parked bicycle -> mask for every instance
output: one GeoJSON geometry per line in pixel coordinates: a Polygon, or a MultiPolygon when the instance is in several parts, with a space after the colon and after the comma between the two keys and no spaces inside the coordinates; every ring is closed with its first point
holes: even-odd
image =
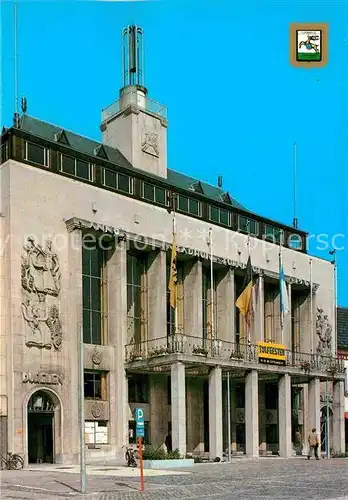
{"type": "Polygon", "coordinates": [[[137,452],[136,450],[132,448],[127,446],[123,446],[124,449],[125,447],[125,457],[127,464],[128,467],[136,468],[137,466],[137,461],[136,461],[138,457],[137,452]]]}
{"type": "Polygon", "coordinates": [[[22,469],[24,465],[24,461],[22,457],[20,455],[11,453],[12,452],[7,452],[9,453],[3,454],[0,457],[0,469],[3,470],[17,470],[22,469]]]}

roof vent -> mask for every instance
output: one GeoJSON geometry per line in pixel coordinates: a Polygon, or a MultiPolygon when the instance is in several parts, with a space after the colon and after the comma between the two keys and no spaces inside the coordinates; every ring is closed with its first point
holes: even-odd
{"type": "Polygon", "coordinates": [[[218,177],[218,187],[221,188],[222,188],[223,184],[223,178],[220,174],[218,177]]]}

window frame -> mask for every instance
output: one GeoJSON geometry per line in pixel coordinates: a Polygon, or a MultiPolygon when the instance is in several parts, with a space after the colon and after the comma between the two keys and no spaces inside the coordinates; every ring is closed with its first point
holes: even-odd
{"type": "Polygon", "coordinates": [[[141,198],[147,201],[149,201],[158,204],[162,206],[169,206],[169,199],[168,190],[165,188],[156,185],[146,181],[142,181],[141,186],[141,198]],[[151,186],[154,190],[154,195],[153,199],[147,198],[145,196],[145,185],[151,186]],[[156,200],[156,190],[160,190],[164,191],[165,198],[165,202],[163,203],[159,201],[156,200]]]}
{"type": "Polygon", "coordinates": [[[285,232],[284,229],[266,223],[264,224],[263,237],[264,239],[277,245],[284,245],[285,236],[285,232]],[[267,228],[272,230],[273,237],[267,234],[267,228]],[[279,241],[275,236],[275,231],[279,231],[279,241]]]}
{"type": "MultiPolygon", "coordinates": [[[[148,262],[146,253],[138,253],[127,252],[127,267],[126,278],[127,300],[127,332],[132,331],[132,341],[138,346],[147,340],[148,334],[149,319],[148,308],[148,298],[149,294],[148,287],[148,262]],[[134,278],[138,266],[140,266],[139,285],[134,278]],[[132,276],[130,278],[128,271],[130,265],[131,267],[132,276]],[[138,309],[140,313],[139,317],[135,315],[138,309]],[[132,303],[130,306],[129,299],[130,295],[132,299],[132,303]],[[133,307],[134,314],[130,314],[133,307]]],[[[128,337],[127,341],[129,344],[130,340],[128,337]]]]}
{"type": "Polygon", "coordinates": [[[77,158],[69,155],[70,154],[61,153],[60,151],[59,158],[60,156],[59,163],[59,171],[64,174],[70,176],[71,178],[75,178],[80,179],[84,181],[94,182],[95,176],[95,165],[91,163],[77,158]],[[73,160],[74,160],[74,174],[72,174],[63,170],[63,156],[67,157],[73,160]],[[88,166],[88,180],[84,177],[77,175],[77,162],[80,161],[87,164],[88,166]]]}
{"type": "Polygon", "coordinates": [[[201,201],[191,197],[183,194],[177,193],[176,196],[176,210],[181,213],[190,215],[194,217],[202,217],[202,203],[201,201]],[[180,196],[182,198],[186,198],[188,201],[188,211],[184,210],[179,207],[180,200],[180,196]],[[190,211],[190,204],[191,200],[193,200],[198,203],[198,214],[194,213],[190,211]]]}
{"type": "Polygon", "coordinates": [[[24,156],[24,160],[29,162],[46,168],[50,168],[50,149],[46,147],[31,141],[25,140],[24,156]],[[28,154],[28,145],[31,144],[44,150],[44,164],[33,161],[33,160],[29,159],[28,154]]]}
{"type": "Polygon", "coordinates": [[[105,187],[126,195],[133,195],[134,193],[134,177],[131,176],[125,173],[120,172],[112,170],[111,168],[103,167],[102,176],[102,185],[105,187]],[[129,192],[119,189],[119,175],[130,178],[129,179],[129,192]],[[105,175],[106,171],[109,171],[116,175],[116,187],[106,184],[105,179],[105,175]]]}
{"type": "Polygon", "coordinates": [[[88,448],[88,446],[94,447],[92,446],[97,446],[108,445],[109,443],[109,421],[103,420],[92,420],[86,419],[85,422],[85,444],[88,448]],[[107,431],[107,438],[106,443],[97,442],[96,437],[97,433],[96,430],[101,423],[107,424],[102,427],[106,427],[107,431]],[[86,439],[86,435],[90,436],[91,434],[87,432],[86,431],[86,423],[93,423],[94,425],[94,429],[93,438],[94,436],[93,442],[87,442],[86,439]]]}
{"type": "Polygon", "coordinates": [[[232,226],[232,215],[231,211],[227,210],[228,209],[218,207],[215,205],[209,204],[208,211],[208,218],[210,222],[221,225],[225,227],[227,227],[231,228],[232,226]],[[221,211],[227,212],[228,216],[228,225],[223,222],[221,222],[221,211]],[[211,214],[212,208],[218,210],[219,217],[219,220],[217,221],[213,219],[212,218],[211,214]]]}
{"type": "MultiPolygon", "coordinates": [[[[260,232],[260,226],[259,222],[254,219],[248,217],[244,215],[237,214],[237,228],[240,232],[251,235],[252,236],[258,236],[260,232]],[[246,219],[246,224],[250,223],[254,223],[255,225],[255,231],[253,231],[249,230],[249,231],[242,228],[240,223],[241,219],[246,219]]],[[[249,224],[249,228],[251,228],[251,224],[249,224]]]]}
{"type": "Polygon", "coordinates": [[[96,401],[106,401],[108,400],[107,393],[107,372],[105,371],[93,370],[84,370],[84,386],[85,384],[85,376],[88,375],[92,375],[93,377],[93,395],[92,398],[91,396],[83,398],[87,401],[93,400],[96,401]],[[96,387],[95,389],[96,381],[96,377],[99,376],[100,378],[100,397],[96,397],[95,392],[96,394],[96,387]]]}
{"type": "Polygon", "coordinates": [[[89,311],[89,342],[86,342],[85,335],[85,326],[83,320],[83,340],[85,344],[92,345],[107,345],[107,312],[108,308],[107,299],[108,294],[107,285],[107,251],[102,249],[97,245],[95,249],[91,250],[83,248],[81,259],[84,257],[83,252],[86,251],[96,251],[101,252],[97,259],[100,259],[99,276],[95,276],[92,271],[90,261],[89,262],[90,265],[89,274],[84,274],[83,261],[82,262],[82,303],[83,319],[85,311],[89,311]],[[93,279],[99,279],[99,289],[100,311],[92,308],[90,303],[88,309],[85,305],[83,300],[84,294],[84,280],[88,278],[89,284],[89,298],[90,300],[92,289],[91,285],[93,279]],[[99,326],[100,330],[100,338],[98,343],[93,342],[93,324],[92,315],[93,311],[100,314],[100,322],[99,326]]]}

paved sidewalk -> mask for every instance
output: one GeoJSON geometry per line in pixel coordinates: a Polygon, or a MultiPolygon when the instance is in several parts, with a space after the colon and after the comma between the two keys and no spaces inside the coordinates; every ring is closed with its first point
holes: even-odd
{"type": "Polygon", "coordinates": [[[62,500],[68,498],[92,500],[184,500],[188,499],[223,500],[348,500],[348,460],[338,459],[315,461],[308,461],[302,458],[284,459],[267,458],[256,460],[236,460],[232,463],[198,464],[189,469],[170,471],[145,471],[145,492],[139,492],[139,471],[115,466],[88,466],[87,471],[87,483],[88,493],[84,495],[79,493],[80,482],[76,467],[63,469],[58,466],[35,466],[31,470],[11,471],[3,471],[1,479],[1,500],[19,499],[24,500],[62,500]]]}

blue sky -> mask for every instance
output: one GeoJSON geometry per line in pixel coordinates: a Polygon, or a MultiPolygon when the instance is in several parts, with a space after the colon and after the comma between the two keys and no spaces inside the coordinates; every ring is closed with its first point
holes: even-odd
{"type": "MultiPolygon", "coordinates": [[[[122,27],[133,20],[144,28],[146,53],[145,81],[151,97],[167,105],[169,118],[168,141],[170,167],[215,184],[219,174],[223,175],[224,187],[250,210],[291,225],[293,213],[292,144],[297,142],[297,213],[300,228],[314,234],[348,234],[348,3],[343,1],[290,2],[284,1],[195,1],[129,2],[35,1],[18,0],[19,92],[28,98],[28,114],[99,140],[101,136],[99,129],[101,109],[117,99],[121,84],[120,37],[122,27]],[[290,22],[328,22],[330,26],[329,47],[329,63],[326,68],[306,70],[292,67],[289,63],[289,26],[290,22]]],[[[13,2],[5,0],[1,7],[2,55],[1,124],[11,125],[14,106],[13,75],[13,2]]],[[[348,307],[348,249],[337,252],[338,270],[338,303],[348,307]]],[[[328,259],[328,251],[312,241],[309,249],[315,255],[328,259]]],[[[336,240],[337,245],[348,247],[348,236],[336,240]]]]}

